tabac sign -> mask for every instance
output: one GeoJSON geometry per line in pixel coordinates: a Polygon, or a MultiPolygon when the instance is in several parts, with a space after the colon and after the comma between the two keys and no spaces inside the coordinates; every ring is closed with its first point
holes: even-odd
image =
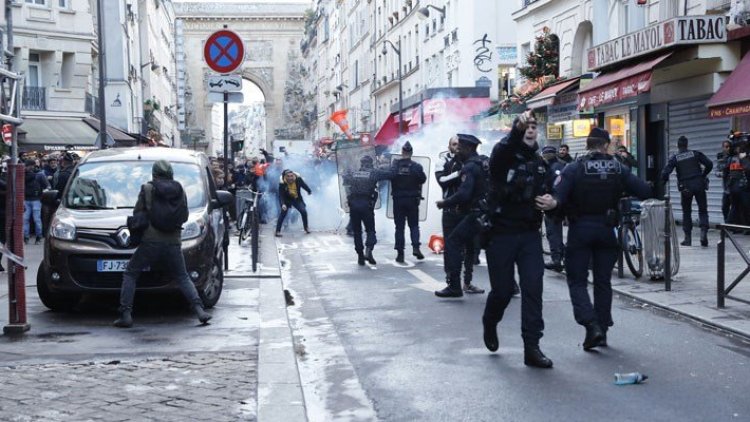
{"type": "Polygon", "coordinates": [[[674,46],[679,45],[726,42],[727,38],[727,16],[711,15],[709,16],[683,16],[664,21],[650,26],[596,46],[588,50],[588,70],[593,71],[619,62],[674,46]]]}

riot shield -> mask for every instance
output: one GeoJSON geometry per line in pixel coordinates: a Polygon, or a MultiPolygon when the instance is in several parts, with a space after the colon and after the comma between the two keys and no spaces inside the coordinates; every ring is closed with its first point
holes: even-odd
{"type": "MultiPolygon", "coordinates": [[[[427,181],[422,186],[422,200],[419,207],[419,220],[424,222],[427,218],[428,208],[429,204],[428,199],[430,181],[431,161],[429,157],[413,156],[411,159],[421,165],[427,176],[427,181]]],[[[387,206],[387,218],[392,219],[394,218],[394,211],[393,198],[389,191],[387,206]]],[[[401,159],[401,155],[391,155],[391,163],[396,160],[401,159]]]]}
{"type": "MultiPolygon", "coordinates": [[[[369,145],[365,146],[354,143],[340,143],[336,146],[336,158],[338,179],[339,189],[340,205],[343,210],[348,213],[349,209],[347,198],[349,189],[344,182],[344,175],[348,172],[353,172],[359,170],[361,165],[360,160],[365,156],[370,156],[374,162],[377,162],[376,152],[374,147],[369,145]]],[[[375,204],[375,209],[379,209],[381,205],[380,195],[375,204]]]]}

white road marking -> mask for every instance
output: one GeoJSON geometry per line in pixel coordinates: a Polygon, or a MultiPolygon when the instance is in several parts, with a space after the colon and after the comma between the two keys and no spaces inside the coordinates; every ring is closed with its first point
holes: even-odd
{"type": "Polygon", "coordinates": [[[413,284],[409,286],[420,289],[425,291],[432,292],[445,288],[446,284],[435,279],[428,274],[421,270],[417,269],[406,270],[421,282],[418,284],[413,284]]]}

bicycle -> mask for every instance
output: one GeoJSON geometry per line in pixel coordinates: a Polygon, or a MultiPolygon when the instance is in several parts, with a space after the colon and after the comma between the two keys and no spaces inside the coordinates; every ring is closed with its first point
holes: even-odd
{"type": "Polygon", "coordinates": [[[237,227],[239,231],[239,244],[241,245],[250,237],[252,268],[253,272],[257,271],[257,264],[259,256],[259,231],[260,215],[259,200],[262,193],[250,190],[239,190],[235,193],[242,203],[241,210],[237,218],[237,227]]]}
{"type": "Polygon", "coordinates": [[[643,245],[638,228],[640,223],[641,205],[641,201],[634,198],[627,197],[620,200],[620,225],[618,231],[618,241],[623,252],[625,260],[631,272],[635,278],[640,278],[643,274],[643,266],[644,262],[643,253],[643,245]]]}

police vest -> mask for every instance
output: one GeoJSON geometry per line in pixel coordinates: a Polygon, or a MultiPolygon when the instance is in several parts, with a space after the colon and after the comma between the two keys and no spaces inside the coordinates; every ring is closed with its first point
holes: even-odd
{"type": "Polygon", "coordinates": [[[530,159],[520,154],[516,154],[514,163],[508,170],[505,183],[498,187],[501,202],[512,203],[522,203],[533,202],[535,197],[544,193],[544,178],[546,173],[546,169],[543,159],[537,155],[530,159]]]}
{"type": "Polygon", "coordinates": [[[677,153],[674,157],[677,163],[676,167],[678,180],[680,182],[694,178],[701,177],[703,173],[700,164],[698,157],[695,151],[689,150],[688,151],[677,153]]]}
{"type": "Polygon", "coordinates": [[[734,156],[729,159],[728,164],[729,169],[728,173],[727,188],[733,193],[744,192],[748,186],[748,182],[746,174],[746,170],[741,159],[736,156],[734,156]]]}
{"type": "Polygon", "coordinates": [[[394,198],[417,197],[421,197],[421,185],[418,181],[418,175],[414,174],[415,170],[414,170],[417,164],[409,159],[402,159],[396,161],[393,167],[394,174],[391,183],[394,198]]]}
{"type": "Polygon", "coordinates": [[[479,202],[486,196],[490,182],[489,157],[482,155],[477,155],[468,159],[464,166],[462,172],[475,171],[476,178],[472,193],[471,192],[470,208],[477,208],[479,202]],[[477,168],[472,171],[471,167],[477,168]]]}
{"type": "Polygon", "coordinates": [[[579,160],[571,195],[572,199],[569,211],[572,217],[587,215],[605,215],[608,210],[617,210],[619,201],[624,190],[624,183],[621,163],[610,155],[589,155],[579,160]]]}
{"type": "Polygon", "coordinates": [[[372,170],[360,170],[352,173],[349,177],[349,196],[371,196],[375,191],[377,181],[373,180],[372,174],[372,170]]]}
{"type": "MultiPolygon", "coordinates": [[[[460,176],[447,182],[441,183],[443,190],[443,198],[448,198],[456,193],[461,183],[460,176]]],[[[449,176],[455,172],[459,172],[460,173],[463,166],[461,162],[454,158],[449,159],[443,167],[442,177],[449,176]]]]}

